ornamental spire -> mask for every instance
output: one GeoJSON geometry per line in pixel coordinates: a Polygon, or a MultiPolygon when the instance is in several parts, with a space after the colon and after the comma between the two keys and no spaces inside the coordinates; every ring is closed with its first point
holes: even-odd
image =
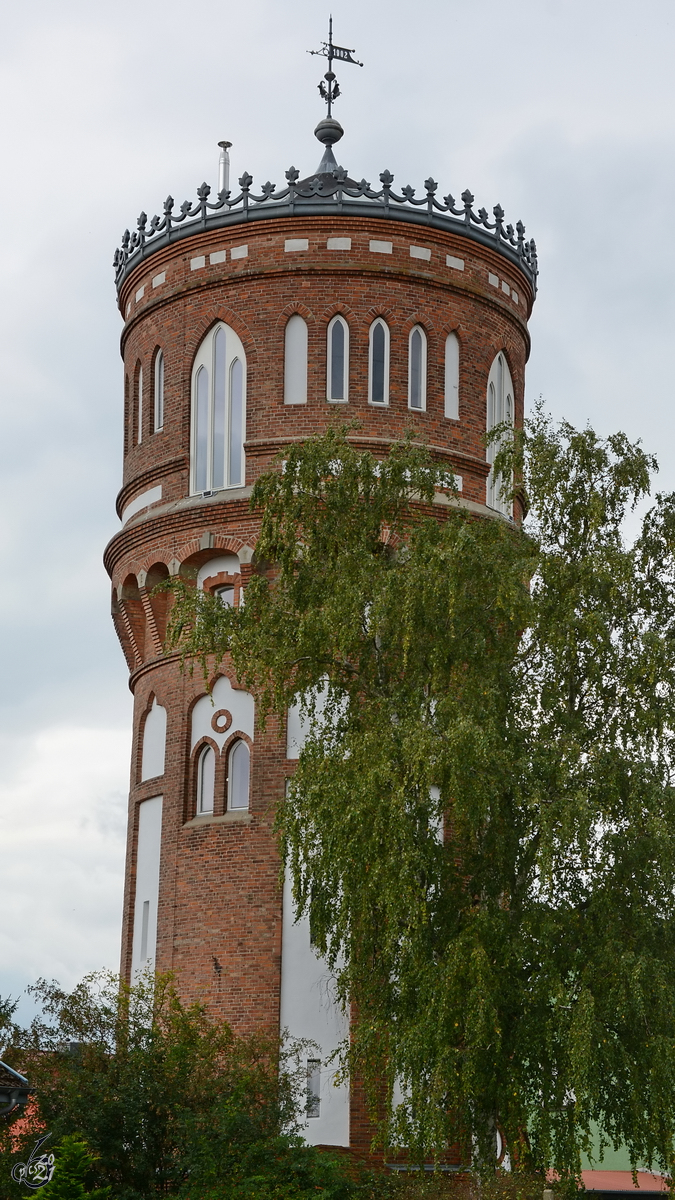
{"type": "Polygon", "coordinates": [[[328,59],[328,69],[318,87],[321,96],[327,104],[327,116],[319,122],[314,132],[317,138],[324,146],[324,153],[316,174],[333,173],[338,167],[331,147],[342,138],[344,132],[342,126],[332,117],[332,105],[340,94],[340,88],[332,68],[334,59],[363,67],[361,62],[352,57],[355,51],[347,48],[335,45],[332,39],[332,14],[329,19],[329,37],[327,42],[323,42],[321,49],[307,52],[313,55],[320,55],[328,59]]]}
{"type": "Polygon", "coordinates": [[[327,42],[323,42],[321,49],[307,52],[313,55],[320,55],[328,58],[328,69],[318,87],[321,96],[327,104],[327,114],[329,120],[332,116],[332,105],[340,94],[340,90],[338,82],[332,68],[333,59],[362,67],[364,64],[352,57],[355,51],[335,45],[332,40],[332,14],[329,19],[329,38],[327,42]]]}

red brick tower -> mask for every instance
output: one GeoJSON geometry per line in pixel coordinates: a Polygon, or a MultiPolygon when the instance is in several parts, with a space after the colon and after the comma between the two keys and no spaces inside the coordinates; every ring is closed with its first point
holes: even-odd
{"type": "MultiPolygon", "coordinates": [[[[166,201],[161,218],[139,217],[136,233],[126,233],[115,259],[125,369],[124,480],[116,506],[123,525],[104,553],[112,584],[113,617],[127,661],[135,704],[121,969],[126,976],[149,964],[175,973],[184,996],[204,999],[240,1030],[284,1026],[315,1041],[326,1056],[343,1030],[303,924],[297,925],[278,885],[279,863],[272,827],[274,805],[297,758],[302,729],[291,711],[287,730],[257,728],[254,699],[240,688],[227,662],[219,667],[211,701],[199,673],[182,675],[176,656],[163,652],[167,596],[152,594],[158,581],[179,574],[237,604],[252,569],[258,523],[247,506],[252,483],[285,444],[324,430],[337,416],[359,420],[353,442],[381,456],[409,427],[457,472],[461,503],[479,514],[500,511],[483,442],[487,426],[503,419],[522,420],[529,317],[536,290],[536,252],[521,226],[505,225],[498,205],[491,220],[466,191],[459,206],[429,178],[419,200],[408,187],[396,193],[390,173],[382,172],[377,188],[351,180],[331,151],[343,131],[330,116],[316,128],[325,151],[317,173],[301,181],[295,168],[286,172],[286,187],[254,190],[251,176],[241,175],[238,191],[228,192],[227,143],[222,143],[220,191],[215,199],[203,184],[194,206],[166,201]]],[[[319,1058],[308,1063],[308,1081],[316,1099],[308,1112],[307,1137],[311,1142],[350,1145],[349,1091],[334,1087],[319,1058]]],[[[360,1141],[353,1113],[350,1144],[360,1141]]]]}

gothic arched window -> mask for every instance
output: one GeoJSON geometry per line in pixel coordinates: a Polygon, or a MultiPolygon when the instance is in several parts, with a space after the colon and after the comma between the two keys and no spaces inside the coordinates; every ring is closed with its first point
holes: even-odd
{"type": "Polygon", "coordinates": [[[243,486],[245,475],[244,449],[246,416],[245,399],[245,354],[240,340],[234,330],[219,322],[202,342],[194,361],[192,379],[191,494],[231,487],[243,486]]]}
{"type": "Polygon", "coordinates": [[[154,399],[153,428],[154,432],[162,430],[164,425],[164,357],[163,353],[160,349],[156,354],[155,358],[154,375],[154,399]]]}
{"type": "Polygon", "coordinates": [[[216,758],[213,746],[205,745],[199,754],[197,765],[197,814],[212,813],[214,809],[215,775],[216,758]]]}
{"type": "Polygon", "coordinates": [[[136,386],[136,441],[138,445],[142,442],[143,422],[143,371],[140,365],[137,367],[136,386]]]}
{"type": "Polygon", "coordinates": [[[285,332],[284,383],[284,404],[303,404],[307,402],[308,333],[307,324],[298,313],[292,315],[287,323],[285,332]]]}
{"type": "Polygon", "coordinates": [[[409,358],[408,389],[409,407],[414,410],[423,411],[426,407],[426,397],[427,347],[426,334],[420,326],[415,326],[411,331],[409,339],[409,358]]]}
{"type": "Polygon", "coordinates": [[[457,420],[459,416],[459,342],[457,337],[453,332],[446,337],[445,350],[445,418],[457,420]]]}
{"type": "MultiPolygon", "coordinates": [[[[487,412],[486,429],[488,433],[503,422],[513,426],[514,416],[513,383],[505,356],[500,352],[493,362],[489,373],[487,393],[487,412]]],[[[496,475],[491,468],[486,485],[486,501],[489,506],[508,516],[512,516],[512,502],[502,497],[501,492],[503,481],[501,475],[496,475]]],[[[507,433],[490,442],[487,448],[487,460],[491,467],[507,433]]]]}
{"type": "Polygon", "coordinates": [[[334,402],[346,402],[348,398],[349,358],[349,327],[342,316],[336,315],[328,325],[327,338],[327,400],[334,402]]]}
{"type": "Polygon", "coordinates": [[[227,808],[231,810],[247,809],[249,805],[250,753],[247,743],[240,739],[235,742],[229,751],[228,762],[227,808]]]}
{"type": "Polygon", "coordinates": [[[377,318],[370,327],[369,340],[369,403],[374,404],[387,405],[389,400],[389,361],[390,339],[389,329],[385,321],[381,318],[377,318]]]}

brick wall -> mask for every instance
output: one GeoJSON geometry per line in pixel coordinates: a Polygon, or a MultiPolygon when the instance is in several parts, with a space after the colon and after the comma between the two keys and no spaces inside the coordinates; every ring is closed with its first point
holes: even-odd
{"type": "MultiPolygon", "coordinates": [[[[107,546],[105,559],[113,584],[113,617],[127,660],[135,703],[122,952],[122,972],[130,971],[138,804],[153,795],[164,795],[156,967],[175,972],[183,996],[203,1000],[240,1030],[278,1028],[281,946],[280,864],[272,827],[274,808],[293,765],[285,760],[285,732],[270,724],[263,736],[257,728],[251,757],[251,812],[193,821],[190,710],[205,688],[200,673],[182,673],[177,658],[162,654],[166,604],[150,594],[155,582],[170,573],[192,573],[207,560],[225,552],[239,553],[247,573],[258,526],[248,507],[250,485],[286,442],[318,433],[337,420],[359,420],[353,439],[381,454],[410,428],[463,478],[462,500],[480,511],[485,503],[486,379],[497,352],[504,351],[514,380],[516,424],[522,420],[525,365],[529,350],[527,323],[533,298],[527,279],[496,252],[453,234],[396,221],[347,216],[268,219],[192,236],[153,255],[128,276],[119,300],[125,322],[121,343],[125,366],[124,473],[117,511],[159,485],[162,499],[133,516],[107,546]],[[189,498],[190,392],[192,363],[203,336],[220,319],[238,333],[247,357],[247,488],[189,498]],[[308,404],[284,406],[284,329],[294,311],[305,317],[309,331],[308,404]],[[326,399],[326,330],[333,314],[342,312],[350,329],[349,403],[331,405],[326,399]],[[389,406],[368,406],[368,333],[375,316],[384,316],[391,330],[389,406]],[[168,711],[165,777],[140,783],[141,729],[154,695],[168,711]],[[408,410],[408,336],[415,323],[425,328],[428,341],[427,411],[408,410]],[[459,421],[444,417],[444,349],[447,333],[456,332],[460,345],[459,421]],[[160,348],[165,358],[164,429],[152,433],[154,358],[160,348]],[[143,371],[142,442],[137,442],[136,418],[139,365],[143,371]],[[352,239],[349,251],[328,249],[331,238],[352,239]],[[287,251],[286,242],[305,240],[308,249],[287,251]],[[391,243],[391,253],[371,249],[372,242],[391,243]]],[[[365,1149],[369,1137],[362,1103],[353,1113],[353,1142],[365,1149]]]]}

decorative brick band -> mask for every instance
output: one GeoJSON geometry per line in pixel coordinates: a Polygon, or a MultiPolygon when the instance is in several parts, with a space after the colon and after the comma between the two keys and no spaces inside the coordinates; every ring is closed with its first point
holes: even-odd
{"type": "MultiPolygon", "coordinates": [[[[173,197],[169,196],[164,203],[162,216],[155,215],[149,222],[146,212],[140,212],[135,232],[126,231],[113,259],[118,294],[129,273],[148,256],[177,240],[203,231],[271,217],[355,214],[397,219],[458,233],[497,251],[522,270],[536,294],[538,267],[535,241],[525,239],[525,226],[519,221],[515,226],[504,223],[504,211],[499,203],[492,209],[494,221],[490,221],[485,207],[474,212],[474,195],[466,189],[461,195],[462,207],[455,207],[455,198],[449,193],[441,201],[436,198],[437,184],[431,177],[425,181],[426,196],[415,200],[415,189],[406,185],[400,195],[392,191],[393,175],[385,170],[379,177],[382,187],[375,191],[365,179],[358,184],[348,179],[344,169],[337,169],[332,176],[317,176],[298,184],[299,171],[292,167],[286,173],[287,187],[277,193],[275,184],[263,183],[261,195],[251,194],[253,177],[245,172],[239,180],[241,193],[232,199],[229,190],[220,192],[215,202],[208,202],[212,190],[205,182],[198,188],[196,205],[186,200],[175,214],[173,197]]],[[[203,256],[192,260],[193,270],[204,266],[203,256]]],[[[307,248],[294,244],[292,250],[307,248]]]]}

